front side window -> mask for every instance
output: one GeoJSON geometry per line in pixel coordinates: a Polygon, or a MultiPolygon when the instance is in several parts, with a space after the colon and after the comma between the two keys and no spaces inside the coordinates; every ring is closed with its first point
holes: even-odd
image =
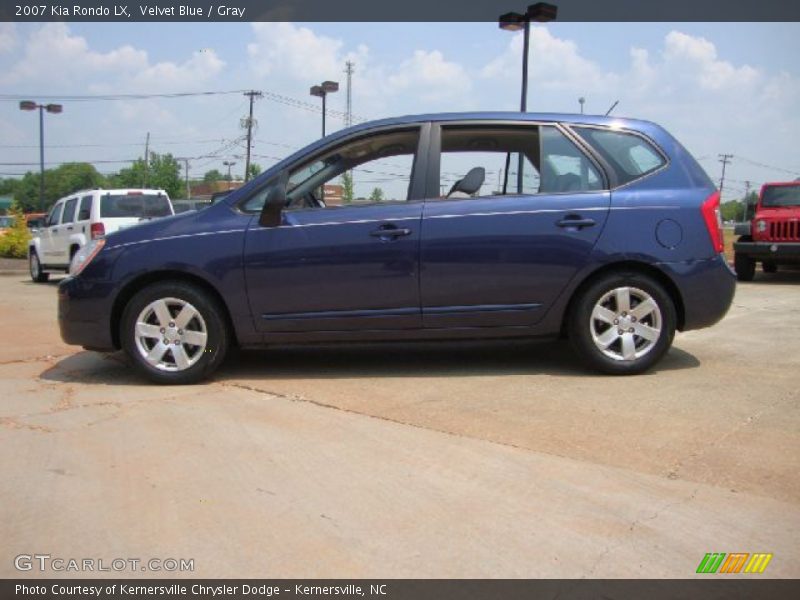
{"type": "MultiPolygon", "coordinates": [[[[287,185],[287,209],[330,208],[349,205],[369,205],[382,202],[405,202],[408,198],[419,137],[417,128],[410,130],[395,131],[367,136],[346,143],[290,170],[287,185]]],[[[246,211],[253,212],[261,210],[273,184],[262,189],[244,203],[241,208],[246,211]]]]}
{"type": "Polygon", "coordinates": [[[46,221],[46,226],[50,226],[58,224],[61,214],[63,207],[63,202],[54,205],[48,214],[46,221]]]}
{"type": "Polygon", "coordinates": [[[580,149],[554,126],[447,126],[442,129],[439,198],[488,197],[515,194],[528,195],[601,190],[603,186],[602,179],[596,168],[580,149]]]}
{"type": "Polygon", "coordinates": [[[656,148],[645,139],[639,136],[628,132],[606,129],[579,127],[574,127],[574,131],[593,147],[614,170],[619,184],[623,185],[655,171],[666,164],[666,160],[656,148]]]}

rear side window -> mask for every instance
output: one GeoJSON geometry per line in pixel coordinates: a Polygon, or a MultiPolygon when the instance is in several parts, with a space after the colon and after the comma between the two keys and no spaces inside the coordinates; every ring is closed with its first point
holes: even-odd
{"type": "Polygon", "coordinates": [[[81,200],[78,217],[77,221],[82,221],[89,220],[91,216],[92,196],[90,195],[88,196],[84,196],[81,200]]]}
{"type": "Polygon", "coordinates": [[[71,223],[74,221],[75,211],[78,199],[76,198],[70,198],[65,204],[64,210],[61,223],[71,223]]]}
{"type": "Polygon", "coordinates": [[[575,127],[574,131],[578,134],[598,152],[614,170],[619,184],[623,185],[650,173],[662,167],[667,162],[662,154],[650,143],[642,137],[626,132],[601,129],[575,127]]]}
{"type": "Polygon", "coordinates": [[[106,194],[101,199],[101,218],[138,218],[161,217],[171,215],[170,205],[167,196],[151,194],[116,194],[112,195],[106,194]]]}

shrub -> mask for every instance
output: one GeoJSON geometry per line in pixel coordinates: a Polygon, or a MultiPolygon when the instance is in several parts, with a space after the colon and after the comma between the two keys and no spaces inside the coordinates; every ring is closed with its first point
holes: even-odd
{"type": "Polygon", "coordinates": [[[27,255],[28,243],[31,238],[31,234],[28,228],[24,214],[21,208],[15,203],[9,211],[9,216],[15,216],[14,225],[3,234],[0,234],[0,256],[12,258],[25,258],[27,255]]]}

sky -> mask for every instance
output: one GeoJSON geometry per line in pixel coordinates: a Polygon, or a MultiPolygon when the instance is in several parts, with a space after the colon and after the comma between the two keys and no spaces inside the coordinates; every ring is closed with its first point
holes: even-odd
{"type": "MultiPolygon", "coordinates": [[[[50,96],[113,94],[155,94],[256,89],[266,93],[255,105],[256,129],[253,160],[264,168],[320,136],[319,99],[309,96],[309,87],[324,80],[339,80],[341,92],[328,96],[328,132],[344,127],[345,61],[355,62],[352,93],[355,121],[407,114],[469,110],[518,110],[523,36],[500,30],[495,23],[71,23],[24,24],[0,23],[0,94],[21,94],[38,101],[50,96]]],[[[664,126],[688,148],[717,183],[721,174],[720,154],[730,154],[723,200],[741,197],[746,184],[800,178],[800,23],[557,23],[532,26],[528,109],[533,112],[580,112],[578,98],[584,97],[586,113],[604,114],[616,100],[615,115],[652,120],[664,126]]],[[[199,177],[225,160],[235,161],[232,174],[241,176],[244,166],[241,118],[247,114],[247,99],[240,93],[209,96],[106,101],[63,100],[64,113],[45,116],[45,160],[51,166],[70,161],[92,161],[101,173],[115,172],[143,154],[148,131],[152,151],[190,158],[190,177],[199,177]]],[[[19,111],[17,101],[0,101],[0,177],[38,170],[38,123],[34,113],[19,111]]]]}

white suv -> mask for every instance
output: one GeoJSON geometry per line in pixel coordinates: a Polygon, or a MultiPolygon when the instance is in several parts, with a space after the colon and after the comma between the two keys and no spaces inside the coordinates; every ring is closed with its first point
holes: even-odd
{"type": "Polygon", "coordinates": [[[43,226],[29,244],[29,262],[31,278],[36,282],[46,282],[51,271],[68,272],[71,261],[76,252],[90,240],[145,221],[175,214],[172,204],[165,190],[151,189],[117,189],[111,190],[96,189],[76,192],[58,200],[49,212],[43,226]]]}

